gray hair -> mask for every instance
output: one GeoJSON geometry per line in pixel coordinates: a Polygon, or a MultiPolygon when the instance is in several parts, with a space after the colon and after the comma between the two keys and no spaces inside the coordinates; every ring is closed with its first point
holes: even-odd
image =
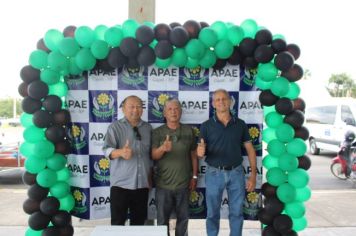
{"type": "Polygon", "coordinates": [[[217,93],[224,93],[230,101],[230,94],[226,91],[228,90],[222,89],[218,89],[216,90],[215,90],[212,97],[213,101],[215,100],[215,97],[217,93]]]}
{"type": "Polygon", "coordinates": [[[122,105],[124,106],[128,99],[129,99],[133,98],[138,100],[141,104],[141,106],[143,106],[143,102],[142,99],[135,95],[131,95],[129,96],[128,96],[123,100],[122,105]]]}
{"type": "Polygon", "coordinates": [[[166,108],[169,103],[176,103],[179,107],[181,111],[182,109],[181,104],[179,100],[176,98],[170,98],[166,100],[164,104],[164,108],[163,110],[164,112],[166,108]]]}

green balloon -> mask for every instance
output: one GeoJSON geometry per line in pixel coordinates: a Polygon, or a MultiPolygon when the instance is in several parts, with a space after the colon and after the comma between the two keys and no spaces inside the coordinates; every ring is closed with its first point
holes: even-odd
{"type": "Polygon", "coordinates": [[[59,82],[55,84],[49,86],[49,95],[56,95],[60,97],[65,97],[67,95],[68,91],[68,87],[66,83],[62,82],[59,82]]]}
{"type": "Polygon", "coordinates": [[[272,169],[270,168],[278,167],[278,158],[271,155],[268,155],[264,157],[262,161],[262,165],[267,169],[272,169]]]}
{"type": "Polygon", "coordinates": [[[291,82],[290,84],[289,82],[290,88],[287,94],[284,95],[284,97],[286,97],[290,99],[295,99],[299,97],[300,92],[300,88],[298,84],[293,82],[291,82]]]}
{"type": "Polygon", "coordinates": [[[70,194],[70,187],[68,183],[61,181],[60,182],[56,182],[53,186],[50,187],[50,191],[51,195],[59,199],[64,197],[69,194],[70,194]]]}
{"type": "Polygon", "coordinates": [[[23,112],[20,117],[20,122],[22,126],[26,128],[34,125],[32,119],[33,121],[33,116],[34,115],[30,114],[23,112]]]}
{"type": "Polygon", "coordinates": [[[101,40],[95,40],[91,46],[91,51],[93,55],[96,59],[105,59],[108,55],[109,51],[109,47],[107,43],[105,41],[101,40]]]}
{"type": "Polygon", "coordinates": [[[66,182],[69,178],[70,177],[70,173],[67,167],[64,167],[64,168],[56,172],[57,174],[57,179],[58,181],[62,181],[66,182]]]}
{"type": "Polygon", "coordinates": [[[268,113],[265,117],[265,121],[268,126],[268,127],[275,128],[282,124],[283,122],[283,116],[278,113],[279,112],[272,112],[268,113]]]}
{"type": "Polygon", "coordinates": [[[25,168],[29,173],[36,174],[40,172],[45,169],[46,165],[46,160],[42,158],[32,157],[27,157],[25,160],[24,166],[25,168]]]}
{"type": "Polygon", "coordinates": [[[77,54],[75,57],[75,61],[78,67],[79,68],[84,71],[93,69],[96,63],[96,59],[95,58],[91,52],[90,49],[86,48],[82,48],[77,54]]]}
{"type": "Polygon", "coordinates": [[[50,52],[48,56],[48,66],[53,70],[57,71],[61,71],[67,69],[69,62],[67,58],[59,52],[53,51],[55,52],[50,52]]]}
{"type": "Polygon", "coordinates": [[[263,128],[262,134],[262,138],[264,142],[268,143],[272,140],[277,139],[276,135],[275,130],[274,128],[265,128],[264,130],[263,128]]]}
{"type": "Polygon", "coordinates": [[[224,39],[219,41],[218,41],[215,47],[215,53],[218,58],[223,59],[228,59],[232,54],[234,49],[233,44],[228,40],[224,39]]]}
{"type": "Polygon", "coordinates": [[[309,186],[306,186],[302,188],[296,188],[296,201],[303,202],[309,200],[311,196],[311,190],[309,186]]]}
{"type": "Polygon", "coordinates": [[[131,37],[135,38],[136,31],[137,29],[140,25],[139,23],[132,19],[128,19],[123,23],[122,28],[124,37],[131,37]]]}
{"type": "Polygon", "coordinates": [[[216,32],[212,29],[210,27],[206,27],[202,29],[199,34],[199,39],[207,48],[214,47],[215,47],[216,44],[218,40],[218,36],[216,32]]]}
{"type": "Polygon", "coordinates": [[[230,27],[229,26],[227,33],[228,38],[231,43],[235,46],[240,44],[240,43],[244,37],[244,31],[241,27],[234,25],[230,27]]]}
{"type": "Polygon", "coordinates": [[[273,167],[268,170],[266,174],[266,178],[268,183],[274,186],[278,186],[286,182],[287,181],[287,177],[286,173],[279,168],[277,167],[273,167]]]}
{"type": "Polygon", "coordinates": [[[305,212],[305,206],[302,202],[294,201],[293,202],[287,203],[285,206],[285,210],[287,214],[288,215],[292,218],[300,218],[300,217],[304,216],[305,212]]]}
{"type": "Polygon", "coordinates": [[[291,154],[296,156],[300,156],[304,155],[307,149],[307,147],[303,139],[297,138],[294,139],[288,143],[287,144],[286,148],[287,152],[291,154]]]}
{"type": "Polygon", "coordinates": [[[78,67],[76,63],[75,57],[73,57],[69,59],[69,67],[68,67],[70,74],[74,75],[78,75],[82,73],[84,71],[78,67]]]}
{"type": "Polygon", "coordinates": [[[255,79],[255,83],[256,87],[257,87],[262,90],[270,89],[271,87],[272,82],[269,82],[265,81],[262,79],[257,75],[255,79]]]}
{"type": "Polygon", "coordinates": [[[285,143],[290,142],[294,137],[295,133],[294,129],[291,125],[284,123],[283,123],[276,127],[276,135],[278,140],[285,143]]]}
{"type": "Polygon", "coordinates": [[[224,22],[220,21],[217,21],[212,24],[211,24],[210,28],[214,30],[216,32],[218,40],[226,39],[227,37],[228,28],[224,22]]]}
{"type": "Polygon", "coordinates": [[[41,50],[36,50],[32,52],[29,57],[29,64],[33,67],[40,70],[46,68],[48,64],[47,63],[48,54],[45,51],[41,50]]]}
{"type": "Polygon", "coordinates": [[[71,193],[68,194],[62,198],[59,199],[60,204],[60,208],[59,209],[61,210],[70,211],[74,208],[75,202],[75,201],[71,193]]]}
{"type": "Polygon", "coordinates": [[[187,44],[185,48],[187,56],[193,59],[199,59],[203,57],[205,53],[205,48],[202,42],[197,39],[191,39],[187,44]]]}
{"type": "Polygon", "coordinates": [[[296,196],[296,188],[290,184],[288,183],[284,183],[279,186],[278,185],[277,192],[277,196],[279,199],[281,201],[285,203],[289,203],[294,201],[296,196]]]}
{"type": "Polygon", "coordinates": [[[76,54],[80,49],[80,48],[77,42],[74,38],[69,37],[65,37],[67,38],[62,39],[59,44],[59,52],[65,56],[68,57],[72,57],[76,55],[76,54]]]}
{"type": "Polygon", "coordinates": [[[175,66],[180,67],[184,67],[187,62],[188,59],[186,53],[185,54],[185,49],[181,48],[176,48],[173,53],[172,58],[172,64],[175,66]]]}
{"type": "Polygon", "coordinates": [[[213,66],[216,62],[216,56],[214,52],[210,50],[206,50],[204,56],[200,59],[199,63],[203,68],[207,68],[207,69],[213,66]]]}
{"type": "Polygon", "coordinates": [[[286,152],[286,148],[284,143],[276,139],[269,141],[267,148],[268,152],[268,153],[274,156],[278,157],[282,155],[282,154],[286,152]]]}
{"type": "Polygon", "coordinates": [[[60,170],[64,168],[67,162],[65,156],[59,153],[54,153],[52,156],[47,159],[47,166],[48,168],[53,170],[56,171],[60,170]]]}
{"type": "Polygon", "coordinates": [[[51,29],[47,31],[44,37],[44,43],[48,49],[49,49],[52,51],[58,51],[58,49],[60,41],[64,38],[63,33],[58,30],[54,29],[51,29]]]}
{"type": "Polygon", "coordinates": [[[195,68],[199,66],[199,61],[198,59],[194,59],[190,57],[189,56],[187,62],[185,66],[186,67],[190,69],[191,69],[195,68]]]}
{"type": "Polygon", "coordinates": [[[308,184],[309,180],[309,176],[307,172],[303,169],[299,168],[293,171],[288,172],[288,182],[292,185],[297,188],[302,188],[306,186],[308,184]]]}
{"type": "Polygon", "coordinates": [[[297,157],[287,153],[283,153],[278,159],[278,165],[282,170],[287,171],[293,171],[297,169],[298,165],[298,161],[297,157]]]}
{"type": "Polygon", "coordinates": [[[105,41],[107,42],[109,46],[114,47],[118,47],[120,44],[123,38],[123,32],[121,28],[115,27],[110,27],[110,28],[106,30],[104,37],[105,41]]]}
{"type": "Polygon", "coordinates": [[[292,218],[293,225],[292,229],[297,232],[304,230],[307,226],[307,221],[304,215],[303,217],[297,218],[292,218]]]}
{"type": "Polygon", "coordinates": [[[25,234],[25,236],[42,236],[42,234],[43,230],[38,231],[34,230],[33,229],[29,227],[26,231],[25,234]]]}
{"type": "Polygon", "coordinates": [[[241,24],[241,28],[242,28],[244,32],[244,36],[247,37],[254,38],[258,30],[258,26],[255,20],[251,19],[245,19],[241,24]]]}
{"type": "Polygon", "coordinates": [[[257,66],[258,75],[261,79],[267,82],[269,82],[275,80],[278,74],[278,70],[273,63],[269,62],[270,63],[259,63],[258,68],[257,66]]]}
{"type": "Polygon", "coordinates": [[[47,68],[40,72],[40,77],[41,81],[45,82],[47,85],[51,85],[56,83],[59,82],[60,78],[60,74],[57,71],[47,68]]]}
{"type": "Polygon", "coordinates": [[[163,59],[156,57],[155,64],[158,68],[167,68],[171,65],[172,59],[172,57],[166,58],[168,59],[163,59]]]}
{"type": "Polygon", "coordinates": [[[44,169],[38,173],[36,177],[36,180],[37,182],[40,186],[48,188],[52,186],[56,183],[57,179],[56,172],[52,170],[48,169],[44,169]]]}
{"type": "Polygon", "coordinates": [[[27,127],[24,131],[23,134],[24,139],[29,142],[36,142],[41,140],[45,140],[45,133],[44,129],[36,127],[37,126],[33,126],[35,125],[27,127]]]}
{"type": "Polygon", "coordinates": [[[53,155],[55,148],[53,143],[47,140],[41,140],[34,143],[33,151],[33,155],[36,156],[43,158],[47,158],[53,155]]]}
{"type": "Polygon", "coordinates": [[[272,93],[277,96],[282,97],[286,95],[289,91],[290,89],[290,85],[289,81],[286,78],[282,77],[278,77],[272,82],[271,89],[272,93]]]}
{"type": "Polygon", "coordinates": [[[81,26],[76,29],[74,36],[75,39],[81,47],[88,48],[89,48],[95,39],[95,33],[90,27],[86,26],[81,26]]]}
{"type": "Polygon", "coordinates": [[[265,118],[269,113],[273,112],[276,112],[275,107],[274,105],[270,106],[263,106],[263,110],[264,116],[265,118]]]}
{"type": "Polygon", "coordinates": [[[94,30],[95,34],[95,38],[98,40],[104,40],[104,36],[106,31],[108,28],[107,26],[103,25],[100,25],[96,26],[94,30]]]}

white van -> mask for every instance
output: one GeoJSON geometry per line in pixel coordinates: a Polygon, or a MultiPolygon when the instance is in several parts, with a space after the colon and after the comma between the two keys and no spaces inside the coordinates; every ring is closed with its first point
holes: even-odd
{"type": "Polygon", "coordinates": [[[306,119],[305,125],[309,131],[309,142],[310,152],[315,155],[319,154],[321,149],[338,152],[340,145],[344,138],[346,131],[350,130],[356,133],[356,99],[348,98],[333,98],[321,102],[317,105],[308,106],[306,103],[306,111],[305,115],[306,119]]]}

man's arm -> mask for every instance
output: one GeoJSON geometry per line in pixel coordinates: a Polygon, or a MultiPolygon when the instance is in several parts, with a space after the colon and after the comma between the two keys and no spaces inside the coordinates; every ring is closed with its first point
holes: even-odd
{"type": "Polygon", "coordinates": [[[198,160],[196,151],[195,149],[191,151],[190,156],[191,154],[192,171],[192,178],[190,182],[189,189],[190,191],[195,190],[197,184],[198,176],[198,160]]]}
{"type": "Polygon", "coordinates": [[[256,184],[256,174],[257,176],[256,169],[256,153],[254,148],[252,142],[246,142],[245,141],[244,146],[247,152],[248,157],[251,170],[250,176],[247,182],[246,189],[249,192],[254,191],[256,184]]]}

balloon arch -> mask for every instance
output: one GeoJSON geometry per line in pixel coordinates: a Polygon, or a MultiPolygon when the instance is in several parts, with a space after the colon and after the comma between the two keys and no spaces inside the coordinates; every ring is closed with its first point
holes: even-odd
{"type": "Polygon", "coordinates": [[[305,155],[308,130],[303,126],[305,103],[299,96],[300,88],[295,82],[303,77],[303,68],[294,62],[300,57],[299,47],[294,44],[288,44],[282,35],[273,35],[268,29],[258,26],[254,20],[248,18],[239,25],[217,21],[210,25],[192,20],[186,21],[183,25],[176,23],[155,25],[149,21],[139,25],[135,20],[128,19],[121,26],[107,27],[101,24],[93,30],[86,26],[68,26],[61,32],[54,29],[48,30],[43,38],[38,41],[37,48],[29,55],[29,64],[21,69],[20,75],[23,82],[18,86],[19,93],[23,97],[22,106],[24,112],[21,116],[21,123],[25,128],[23,135],[25,140],[19,149],[26,158],[25,165],[26,171],[22,178],[28,186],[28,198],[23,204],[24,211],[30,215],[26,235],[74,235],[70,212],[74,205],[74,200],[68,183],[69,172],[66,166],[66,156],[70,151],[70,144],[66,134],[66,128],[70,121],[70,115],[63,102],[68,90],[64,77],[78,75],[85,71],[97,68],[108,72],[123,66],[134,67],[155,65],[160,68],[166,68],[170,66],[193,68],[199,67],[221,69],[228,63],[232,65],[241,65],[255,72],[255,84],[261,91],[259,99],[263,107],[266,126],[262,133],[262,139],[267,145],[268,154],[263,159],[263,165],[267,170],[266,176],[267,182],[262,185],[262,193],[264,197],[264,207],[258,212],[258,218],[264,226],[262,235],[271,235],[282,234],[295,235],[306,227],[305,208],[304,202],[310,198],[311,192],[308,186],[309,177],[307,171],[311,165],[309,157],[305,155]]]}

